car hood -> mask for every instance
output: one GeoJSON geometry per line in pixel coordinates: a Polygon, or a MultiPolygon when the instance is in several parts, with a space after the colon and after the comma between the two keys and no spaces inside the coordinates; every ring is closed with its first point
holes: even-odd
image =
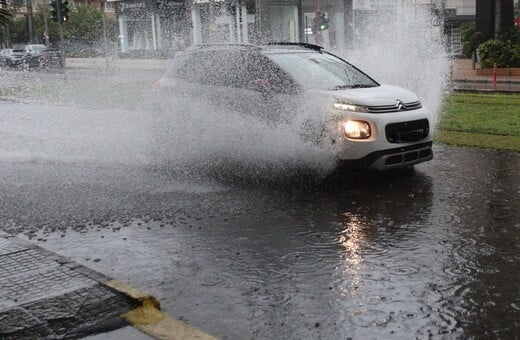
{"type": "Polygon", "coordinates": [[[404,103],[409,103],[419,101],[419,99],[413,92],[396,86],[386,85],[380,85],[380,86],[368,88],[348,89],[333,91],[327,91],[335,100],[359,105],[370,106],[374,106],[395,105],[396,101],[399,100],[404,103]]]}

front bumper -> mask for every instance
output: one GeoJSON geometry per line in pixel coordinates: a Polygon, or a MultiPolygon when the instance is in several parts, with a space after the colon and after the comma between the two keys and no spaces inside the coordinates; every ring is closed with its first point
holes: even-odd
{"type": "Polygon", "coordinates": [[[376,151],[360,159],[352,160],[340,160],[339,162],[341,166],[356,169],[368,169],[381,171],[411,166],[423,162],[433,159],[432,141],[424,143],[391,149],[376,151]]]}
{"type": "Polygon", "coordinates": [[[416,110],[381,114],[350,112],[339,114],[336,121],[343,122],[347,120],[361,120],[369,123],[372,133],[371,138],[360,140],[353,140],[346,137],[342,131],[338,130],[340,137],[334,140],[338,148],[337,159],[344,163],[360,167],[381,170],[403,167],[412,165],[431,160],[433,156],[431,148],[432,144],[431,119],[425,108],[416,110]]]}
{"type": "Polygon", "coordinates": [[[334,128],[340,134],[336,140],[343,147],[338,158],[347,159],[358,159],[364,157],[370,153],[377,151],[412,145],[423,142],[428,142],[432,140],[431,127],[432,118],[423,107],[417,110],[379,114],[369,113],[347,112],[338,113],[334,116],[333,121],[338,122],[338,126],[334,128]],[[371,136],[367,139],[350,139],[346,137],[341,128],[341,123],[349,120],[353,120],[364,121],[370,124],[371,136]],[[395,133],[400,132],[412,132],[419,128],[425,128],[425,133],[418,138],[395,138],[395,133]],[[417,122],[427,121],[427,126],[417,125],[417,122]]]}

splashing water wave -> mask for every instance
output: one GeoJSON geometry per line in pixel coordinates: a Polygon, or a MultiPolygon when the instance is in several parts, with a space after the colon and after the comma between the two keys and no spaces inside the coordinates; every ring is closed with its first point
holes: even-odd
{"type": "MultiPolygon", "coordinates": [[[[323,120],[327,113],[317,109],[322,102],[295,114],[291,119],[273,124],[261,118],[215,108],[215,105],[178,98],[161,98],[162,106],[167,108],[162,113],[150,108],[150,100],[146,100],[143,106],[134,110],[89,108],[79,105],[68,105],[17,103],[5,107],[3,114],[5,123],[2,134],[4,148],[0,155],[2,160],[21,160],[42,159],[64,161],[93,161],[107,163],[154,164],[166,164],[186,173],[194,173],[207,170],[267,177],[290,174],[301,171],[309,171],[325,175],[334,169],[337,146],[315,144],[301,137],[308,120],[323,120]]],[[[401,86],[417,93],[426,107],[438,116],[444,92],[449,66],[442,40],[430,12],[411,6],[399,7],[398,21],[394,12],[367,14],[359,23],[363,33],[358,32],[349,49],[335,52],[381,82],[401,86]]]]}

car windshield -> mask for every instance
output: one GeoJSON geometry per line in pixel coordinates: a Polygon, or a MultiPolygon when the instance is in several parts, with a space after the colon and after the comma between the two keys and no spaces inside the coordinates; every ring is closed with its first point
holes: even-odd
{"type": "Polygon", "coordinates": [[[298,83],[303,87],[307,89],[321,89],[336,90],[349,88],[372,87],[380,86],[379,84],[353,66],[332,55],[326,53],[308,52],[287,53],[273,52],[271,53],[266,53],[266,56],[279,66],[293,78],[298,83]]]}
{"type": "Polygon", "coordinates": [[[29,51],[33,51],[35,53],[39,53],[44,52],[42,51],[46,49],[46,46],[44,45],[32,45],[29,49],[29,51]]]}

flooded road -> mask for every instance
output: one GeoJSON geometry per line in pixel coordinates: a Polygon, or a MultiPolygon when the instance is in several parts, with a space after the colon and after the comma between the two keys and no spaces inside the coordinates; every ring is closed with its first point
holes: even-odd
{"type": "Polygon", "coordinates": [[[417,338],[446,336],[450,338],[515,338],[520,328],[520,208],[520,154],[455,148],[435,147],[435,161],[417,166],[415,173],[358,176],[350,180],[336,180],[320,185],[296,182],[234,183],[212,179],[192,181],[176,177],[164,168],[36,161],[0,161],[1,229],[11,233],[19,233],[45,247],[111,276],[125,281],[156,295],[161,301],[164,310],[210,333],[225,338],[417,338]]]}
{"type": "MultiPolygon", "coordinates": [[[[165,311],[219,337],[233,339],[310,339],[517,338],[520,330],[520,153],[435,146],[433,161],[417,165],[415,171],[392,174],[354,174],[325,181],[311,181],[287,174],[284,167],[301,161],[311,164],[314,159],[303,152],[287,162],[281,149],[306,151],[292,140],[277,139],[263,148],[233,140],[235,130],[231,129],[218,147],[242,156],[252,149],[249,173],[237,173],[236,168],[219,165],[219,172],[181,171],[168,163],[150,162],[150,118],[139,106],[146,85],[157,79],[158,73],[143,72],[138,78],[79,72],[62,74],[16,73],[0,78],[3,88],[9,88],[0,104],[0,230],[20,236],[107,275],[121,280],[157,296],[165,311]],[[278,167],[270,172],[261,167],[270,156],[278,167]]],[[[281,137],[258,125],[238,126],[256,131],[256,137],[281,137]]],[[[204,156],[213,151],[191,143],[185,147],[204,156]]]]}

